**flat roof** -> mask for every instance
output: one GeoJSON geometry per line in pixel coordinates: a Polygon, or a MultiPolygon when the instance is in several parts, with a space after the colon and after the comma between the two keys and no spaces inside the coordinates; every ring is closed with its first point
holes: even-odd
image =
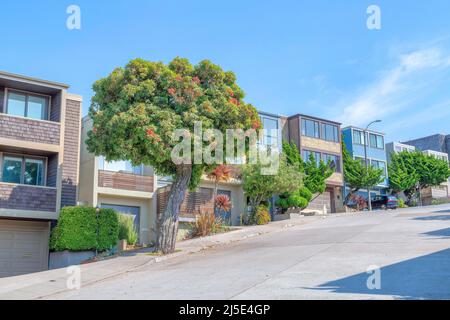
{"type": "Polygon", "coordinates": [[[31,77],[2,71],[0,69],[0,78],[1,78],[13,81],[19,81],[28,83],[33,84],[35,84],[47,86],[55,88],[68,89],[70,86],[66,84],[62,83],[45,80],[31,77]]]}
{"type": "Polygon", "coordinates": [[[362,128],[354,126],[347,126],[343,128],[342,129],[342,130],[351,129],[355,129],[361,131],[366,131],[370,133],[373,133],[385,136],[386,134],[382,132],[371,130],[366,130],[362,128]]]}
{"type": "Polygon", "coordinates": [[[320,121],[327,122],[339,125],[339,127],[342,123],[335,121],[322,118],[314,116],[303,114],[298,113],[298,114],[293,115],[288,117],[288,119],[291,119],[297,117],[303,117],[308,118],[320,121]]]}

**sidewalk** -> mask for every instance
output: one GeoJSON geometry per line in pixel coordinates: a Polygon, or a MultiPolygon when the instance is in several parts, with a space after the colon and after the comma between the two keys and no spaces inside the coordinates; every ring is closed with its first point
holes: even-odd
{"type": "MultiPolygon", "coordinates": [[[[125,254],[116,258],[88,264],[80,266],[81,272],[81,282],[83,287],[95,283],[133,271],[147,265],[202,251],[214,247],[222,246],[266,234],[278,232],[294,227],[310,223],[327,218],[336,217],[350,214],[340,214],[338,215],[323,216],[301,217],[289,220],[274,222],[268,225],[243,227],[237,230],[222,234],[183,241],[177,244],[177,252],[166,256],[152,256],[146,249],[125,254]]],[[[0,300],[15,299],[36,299],[49,298],[53,295],[59,293],[69,290],[66,283],[70,275],[65,268],[20,276],[0,279],[0,300]]]]}

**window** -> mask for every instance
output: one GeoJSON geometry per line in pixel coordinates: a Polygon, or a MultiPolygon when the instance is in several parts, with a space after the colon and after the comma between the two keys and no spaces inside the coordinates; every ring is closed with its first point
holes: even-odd
{"type": "Polygon", "coordinates": [[[302,159],[305,161],[309,161],[311,155],[312,153],[315,159],[317,167],[318,166],[320,165],[321,158],[321,154],[319,152],[315,152],[307,150],[303,150],[302,153],[302,159]]]}
{"type": "Polygon", "coordinates": [[[21,182],[22,166],[22,158],[10,157],[4,157],[3,161],[2,180],[3,182],[20,184],[21,182]]]}
{"type": "Polygon", "coordinates": [[[370,137],[370,147],[380,149],[384,149],[384,137],[380,135],[373,134],[371,133],[369,137],[370,137]]]}
{"type": "Polygon", "coordinates": [[[264,139],[263,144],[266,146],[270,146],[277,147],[278,145],[278,120],[264,117],[261,118],[263,124],[264,132],[264,139]]]}
{"type": "Polygon", "coordinates": [[[129,161],[113,161],[109,162],[104,159],[104,157],[100,157],[99,162],[99,166],[101,170],[109,171],[114,172],[119,172],[130,173],[138,175],[143,175],[143,166],[132,166],[131,162],[129,161]]]}
{"type": "Polygon", "coordinates": [[[320,138],[320,131],[319,122],[311,120],[306,119],[302,119],[302,135],[314,138],[320,138]]]}
{"type": "Polygon", "coordinates": [[[364,145],[365,141],[364,137],[364,133],[363,132],[358,130],[354,130],[353,133],[353,139],[354,143],[360,145],[364,145]]]}
{"type": "Polygon", "coordinates": [[[373,167],[379,169],[383,169],[383,176],[385,177],[387,176],[386,167],[386,163],[383,161],[372,160],[371,163],[373,167]]]}
{"type": "Polygon", "coordinates": [[[24,93],[13,91],[8,91],[7,100],[7,114],[17,116],[25,117],[35,119],[44,120],[48,120],[48,115],[49,97],[24,93]]]}
{"type": "Polygon", "coordinates": [[[338,127],[334,125],[328,124],[322,124],[322,133],[325,140],[335,142],[339,142],[339,138],[338,127]]]}
{"type": "Polygon", "coordinates": [[[328,165],[331,166],[329,167],[335,170],[335,172],[340,172],[340,157],[336,156],[337,155],[323,154],[322,157],[323,162],[328,165]]]}
{"type": "Polygon", "coordinates": [[[2,179],[3,182],[19,184],[23,184],[35,186],[43,186],[45,183],[45,164],[44,159],[31,158],[11,156],[6,156],[3,158],[2,179]]]}

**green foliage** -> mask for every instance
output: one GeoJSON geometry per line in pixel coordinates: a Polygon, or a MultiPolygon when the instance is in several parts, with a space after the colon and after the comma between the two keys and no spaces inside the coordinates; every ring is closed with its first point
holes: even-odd
{"type": "Polygon", "coordinates": [[[373,188],[384,180],[383,173],[384,175],[383,169],[374,168],[374,167],[370,165],[366,168],[366,165],[358,159],[353,159],[353,158],[348,151],[346,146],[344,142],[342,142],[343,146],[344,177],[346,183],[350,190],[345,200],[346,204],[354,194],[358,191],[364,188],[373,188]]]}
{"type": "Polygon", "coordinates": [[[321,159],[318,165],[313,154],[310,154],[310,158],[308,160],[304,160],[303,167],[304,165],[304,174],[305,172],[304,183],[305,187],[309,189],[312,194],[321,194],[325,191],[326,187],[326,180],[331,177],[334,172],[333,168],[330,168],[329,164],[325,164],[321,159]]]}
{"type": "Polygon", "coordinates": [[[256,209],[254,215],[254,219],[256,224],[259,225],[265,225],[271,222],[271,218],[270,213],[268,207],[263,205],[259,205],[256,209]]]}
{"type": "Polygon", "coordinates": [[[418,191],[417,186],[419,190],[432,186],[436,186],[447,181],[450,175],[450,169],[447,161],[438,159],[433,156],[426,155],[419,151],[413,152],[404,151],[397,154],[392,154],[391,159],[391,163],[388,168],[390,177],[390,187],[396,194],[403,191],[408,198],[408,205],[412,205],[413,198],[418,191]]]}
{"type": "Polygon", "coordinates": [[[138,235],[134,222],[134,217],[130,215],[123,214],[119,214],[119,240],[126,240],[128,244],[132,245],[136,244],[138,239],[138,235]]]}
{"type": "Polygon", "coordinates": [[[66,250],[77,251],[93,250],[97,249],[103,251],[110,249],[117,244],[119,228],[118,215],[113,209],[100,209],[98,219],[97,218],[96,209],[91,207],[66,207],[61,210],[60,218],[57,225],[53,231],[51,236],[50,245],[51,249],[55,251],[62,251],[66,250]]]}
{"type": "MultiPolygon", "coordinates": [[[[171,160],[171,151],[178,141],[174,141],[172,135],[175,129],[186,129],[193,134],[195,122],[201,121],[203,130],[218,129],[225,135],[226,129],[261,129],[261,123],[256,109],[251,105],[244,102],[244,91],[237,85],[235,74],[224,71],[217,65],[205,60],[194,66],[186,59],[176,58],[167,65],[161,62],[152,62],[141,59],[132,60],[123,68],[118,68],[105,78],[97,81],[93,86],[94,94],[88,115],[93,119],[93,129],[88,134],[87,145],[89,152],[105,156],[106,160],[129,160],[135,165],[145,164],[153,167],[161,175],[177,177],[177,165],[171,160]]],[[[192,166],[190,188],[195,190],[203,173],[212,168],[206,164],[192,166]]],[[[209,142],[204,142],[204,147],[209,146],[209,142]]]]}
{"type": "Polygon", "coordinates": [[[405,202],[404,199],[400,198],[398,200],[398,204],[399,208],[406,208],[408,207],[405,202]]]}
{"type": "Polygon", "coordinates": [[[280,197],[277,201],[277,205],[282,208],[284,209],[293,208],[297,208],[304,209],[308,206],[310,201],[311,201],[313,195],[312,194],[306,187],[301,187],[300,189],[295,191],[291,193],[287,193],[280,195],[280,197]]]}
{"type": "Polygon", "coordinates": [[[97,242],[97,224],[95,212],[95,208],[85,207],[64,207],[61,211],[57,226],[54,229],[51,236],[50,245],[51,249],[55,251],[62,251],[66,250],[77,251],[91,250],[96,248],[97,242]]]}
{"type": "Polygon", "coordinates": [[[103,251],[112,249],[117,243],[119,236],[119,214],[115,210],[111,209],[100,209],[98,217],[98,236],[97,240],[98,244],[98,250],[103,251]]]}
{"type": "Polygon", "coordinates": [[[296,191],[302,186],[302,176],[298,169],[293,166],[287,164],[285,158],[281,156],[280,161],[279,169],[275,175],[264,175],[262,172],[263,167],[260,163],[256,164],[251,164],[244,166],[242,174],[243,186],[243,190],[249,198],[251,206],[255,208],[261,204],[264,201],[271,198],[277,194],[296,191]]]}

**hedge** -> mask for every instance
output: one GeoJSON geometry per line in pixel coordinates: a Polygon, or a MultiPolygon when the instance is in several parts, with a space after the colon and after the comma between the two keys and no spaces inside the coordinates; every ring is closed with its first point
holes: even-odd
{"type": "Polygon", "coordinates": [[[110,249],[117,244],[119,229],[118,215],[113,209],[100,209],[99,215],[97,220],[96,208],[88,207],[64,207],[61,211],[57,226],[54,229],[51,236],[50,245],[51,250],[56,251],[62,251],[66,250],[75,251],[84,251],[97,249],[103,251],[110,249]]]}

